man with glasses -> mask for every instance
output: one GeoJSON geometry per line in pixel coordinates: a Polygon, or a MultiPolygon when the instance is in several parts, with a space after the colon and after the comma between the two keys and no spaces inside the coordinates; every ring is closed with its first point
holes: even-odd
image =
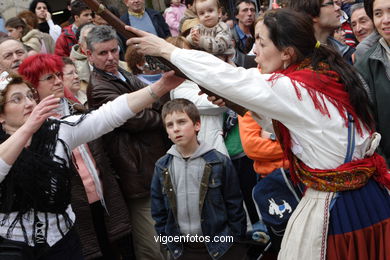
{"type": "MultiPolygon", "coordinates": [[[[155,240],[156,233],[154,227],[154,222],[151,216],[151,199],[150,194],[151,180],[153,175],[155,162],[164,155],[168,148],[160,113],[160,105],[157,101],[152,107],[144,109],[124,124],[101,138],[104,148],[117,175],[131,216],[133,243],[135,251],[136,259],[158,260],[162,258],[160,254],[160,246],[155,240]]],[[[114,99],[121,94],[133,92],[146,86],[136,76],[118,67],[119,53],[117,34],[111,27],[102,25],[91,29],[87,39],[87,54],[88,58],[94,66],[87,90],[89,108],[96,109],[102,105],[114,99]]]]}
{"type": "Polygon", "coordinates": [[[312,17],[315,34],[316,39],[322,44],[326,44],[331,46],[342,55],[345,60],[351,64],[352,64],[352,56],[354,49],[347,45],[341,43],[334,39],[332,36],[335,30],[341,26],[341,18],[342,14],[341,9],[342,0],[291,0],[289,3],[289,7],[299,12],[302,12],[312,17]]]}
{"type": "Polygon", "coordinates": [[[19,41],[13,39],[9,37],[5,37],[0,39],[0,72],[3,71],[13,72],[17,73],[19,66],[22,62],[27,56],[27,52],[23,44],[19,41]]]}

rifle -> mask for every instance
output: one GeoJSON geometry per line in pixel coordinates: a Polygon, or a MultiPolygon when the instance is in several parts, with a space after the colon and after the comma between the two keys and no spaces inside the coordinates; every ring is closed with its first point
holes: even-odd
{"type": "MultiPolygon", "coordinates": [[[[126,39],[129,39],[135,37],[140,37],[132,32],[126,30],[125,25],[120,19],[112,14],[104,5],[100,3],[96,0],[83,0],[90,9],[99,15],[105,20],[120,34],[126,39]]],[[[169,70],[174,70],[176,75],[186,79],[190,79],[186,75],[170,62],[161,57],[146,57],[149,59],[153,59],[154,62],[158,64],[160,68],[166,71],[169,70]]],[[[228,107],[242,116],[246,113],[247,109],[226,99],[224,99],[226,106],[228,107]]],[[[210,96],[214,96],[218,99],[220,97],[212,92],[200,86],[199,86],[202,91],[203,92],[210,96]]]]}

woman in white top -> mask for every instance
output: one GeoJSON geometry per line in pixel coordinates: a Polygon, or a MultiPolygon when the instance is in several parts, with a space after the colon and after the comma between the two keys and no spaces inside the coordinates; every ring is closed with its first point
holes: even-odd
{"type": "MultiPolygon", "coordinates": [[[[143,37],[130,39],[127,44],[135,44],[139,51],[147,55],[160,56],[170,61],[193,81],[220,96],[226,98],[259,114],[268,116],[277,120],[282,144],[292,167],[291,171],[294,181],[303,183],[307,188],[304,196],[288,222],[278,259],[390,259],[390,225],[390,177],[384,159],[374,152],[379,142],[380,136],[374,132],[375,123],[371,105],[357,73],[334,51],[316,41],[311,18],[288,9],[279,9],[267,12],[256,24],[256,61],[261,68],[262,75],[257,68],[252,69],[236,68],[221,61],[209,54],[199,51],[179,49],[151,35],[129,27],[128,29],[143,37]]],[[[331,5],[323,4],[321,10],[331,5]]]]}
{"type": "Polygon", "coordinates": [[[29,6],[29,10],[37,15],[38,20],[39,24],[38,25],[38,29],[42,32],[51,34],[50,35],[54,41],[56,41],[60,35],[62,31],[61,27],[58,25],[54,24],[51,14],[51,9],[47,1],[43,0],[33,0],[29,6]]]}
{"type": "Polygon", "coordinates": [[[172,77],[172,73],[167,73],[161,80],[139,91],[123,95],[96,110],[84,115],[72,116],[59,120],[52,117],[56,114],[55,110],[59,104],[59,99],[52,95],[45,98],[37,105],[34,89],[19,76],[12,76],[8,77],[9,82],[0,94],[0,121],[2,125],[0,133],[0,259],[9,259],[16,251],[7,249],[9,243],[20,249],[16,253],[23,259],[28,255],[34,259],[82,259],[78,237],[72,228],[75,221],[75,216],[70,205],[70,175],[75,174],[74,167],[70,154],[71,150],[80,145],[95,139],[121,125],[137,113],[174,87],[181,83],[181,79],[177,78],[175,84],[171,81],[166,84],[168,79],[172,77]]]}

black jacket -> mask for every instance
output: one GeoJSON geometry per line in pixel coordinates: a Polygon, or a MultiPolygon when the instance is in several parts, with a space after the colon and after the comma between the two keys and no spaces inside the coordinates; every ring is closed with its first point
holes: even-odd
{"type": "Polygon", "coordinates": [[[377,130],[382,136],[382,138],[379,146],[383,155],[385,156],[388,166],[390,166],[390,109],[389,105],[390,93],[390,60],[387,58],[385,50],[378,41],[366,53],[355,65],[356,68],[360,73],[370,88],[370,94],[374,102],[377,124],[377,130]]]}
{"type": "MultiPolygon", "coordinates": [[[[157,33],[157,37],[158,36],[164,39],[172,35],[170,33],[169,27],[165,21],[165,20],[161,14],[161,13],[155,10],[146,7],[145,11],[149,16],[157,33]]],[[[126,25],[131,25],[128,12],[127,12],[119,18],[122,20],[126,25]]]]}

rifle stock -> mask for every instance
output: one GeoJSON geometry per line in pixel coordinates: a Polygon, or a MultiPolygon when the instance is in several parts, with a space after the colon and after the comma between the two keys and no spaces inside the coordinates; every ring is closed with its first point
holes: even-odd
{"type": "MultiPolygon", "coordinates": [[[[129,39],[135,37],[139,37],[139,36],[125,29],[125,25],[119,18],[114,15],[107,9],[106,9],[104,5],[100,3],[96,0],[83,0],[91,9],[93,11],[99,15],[105,20],[120,34],[126,39],[129,39]]],[[[161,63],[172,70],[174,70],[176,75],[183,78],[188,79],[188,77],[169,61],[163,58],[159,57],[154,57],[161,63]]],[[[242,116],[246,113],[247,109],[226,99],[224,99],[226,106],[228,107],[237,113],[242,116]]],[[[200,86],[199,86],[201,90],[205,93],[210,96],[214,96],[220,98],[219,96],[208,90],[200,86]]]]}

